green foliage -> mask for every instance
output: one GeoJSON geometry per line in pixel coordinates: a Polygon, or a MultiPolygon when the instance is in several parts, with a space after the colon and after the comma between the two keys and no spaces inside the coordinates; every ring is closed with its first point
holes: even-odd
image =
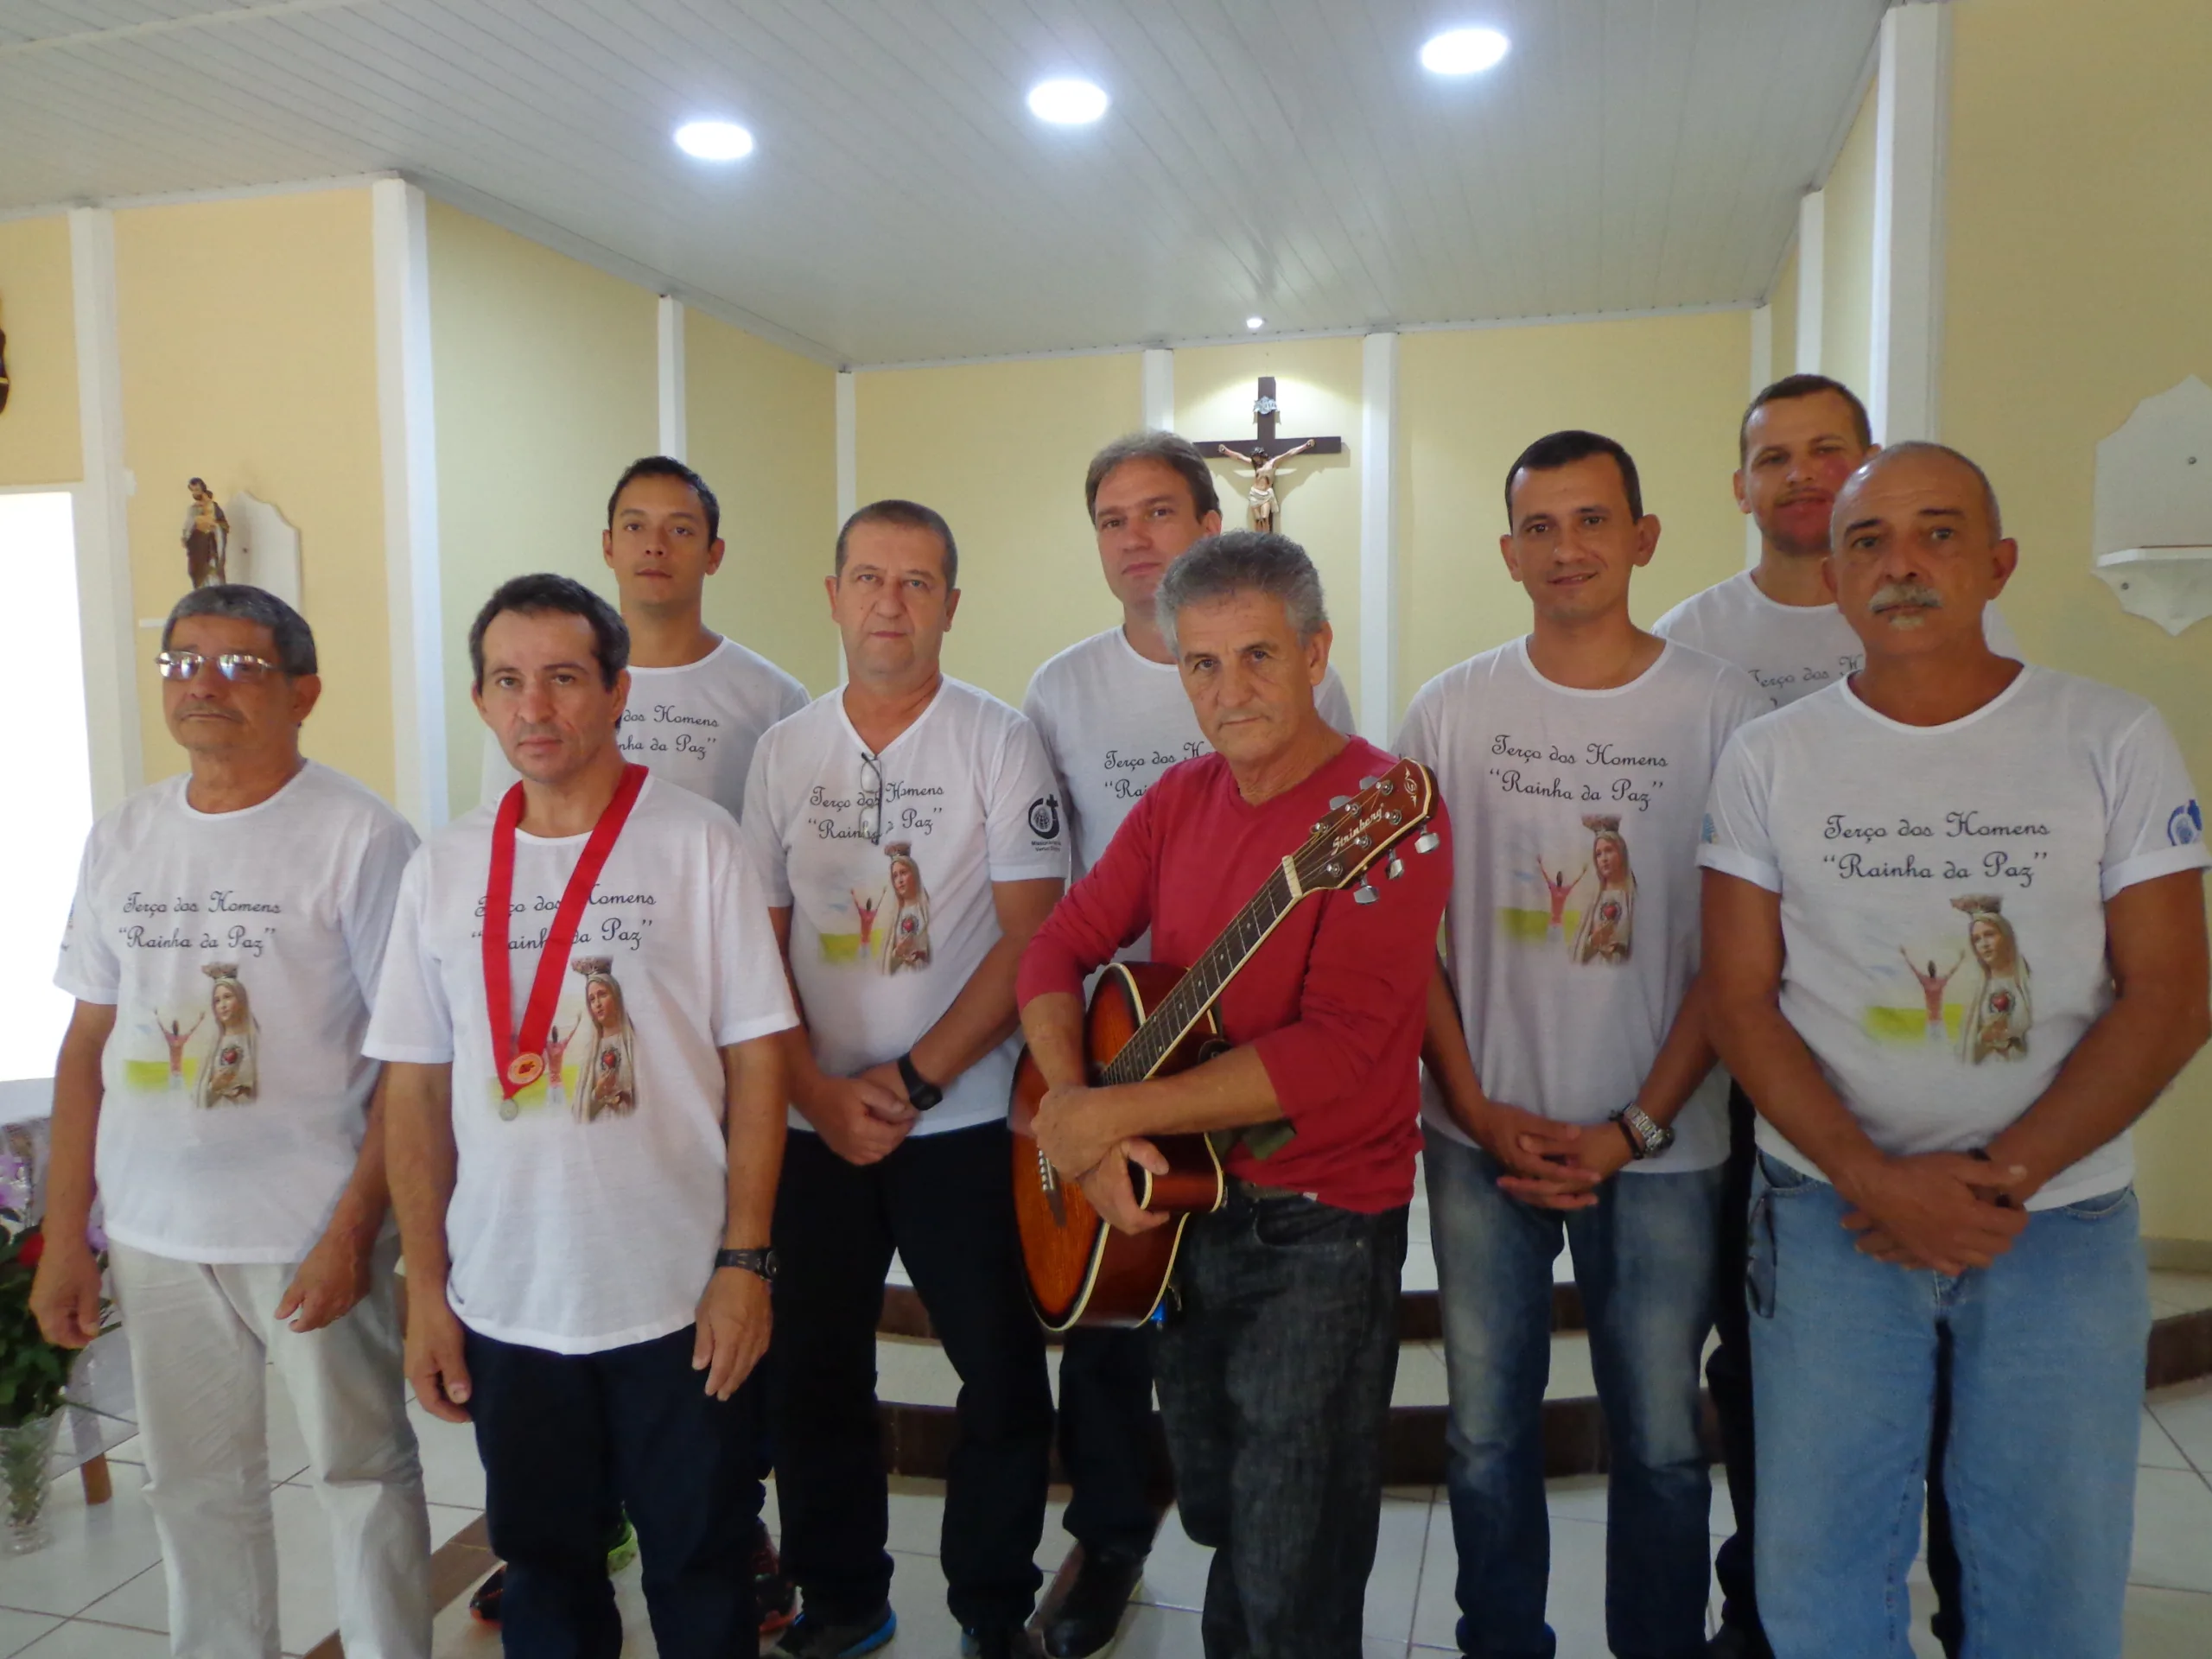
{"type": "Polygon", "coordinates": [[[29,1297],[41,1235],[36,1228],[18,1231],[0,1224],[0,1427],[13,1427],[59,1410],[76,1353],[52,1344],[43,1336],[30,1310],[29,1297]]]}

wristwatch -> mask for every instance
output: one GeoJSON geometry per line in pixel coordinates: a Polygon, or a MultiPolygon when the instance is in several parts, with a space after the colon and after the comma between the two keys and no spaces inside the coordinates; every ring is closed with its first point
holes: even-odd
{"type": "Polygon", "coordinates": [[[944,1097],[944,1090],[938,1085],[925,1079],[913,1064],[909,1052],[900,1056],[896,1063],[907,1092],[909,1103],[918,1112],[926,1112],[938,1104],[944,1097]]]}
{"type": "Polygon", "coordinates": [[[1639,1161],[1659,1156],[1670,1147],[1676,1137],[1671,1127],[1660,1124],[1631,1102],[1616,1114],[1614,1119],[1629,1141],[1633,1160],[1639,1161]]]}
{"type": "Polygon", "coordinates": [[[773,1249],[725,1249],[716,1251],[715,1264],[715,1269],[735,1268],[753,1273],[772,1285],[779,1268],[779,1260],[773,1249]]]}

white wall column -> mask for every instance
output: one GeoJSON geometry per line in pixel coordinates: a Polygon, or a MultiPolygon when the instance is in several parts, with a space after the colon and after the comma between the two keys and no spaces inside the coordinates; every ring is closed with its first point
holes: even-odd
{"type": "Polygon", "coordinates": [[[1944,188],[1951,12],[1946,4],[1915,3],[1893,7],[1883,18],[1878,48],[1870,382],[1866,399],[1874,435],[1881,442],[1935,438],[1938,430],[1939,357],[1942,316],[1944,188]]]}
{"type": "Polygon", "coordinates": [[[1363,736],[1387,747],[1395,717],[1395,666],[1398,643],[1396,534],[1397,388],[1400,336],[1380,331],[1363,337],[1362,356],[1363,383],[1360,448],[1360,656],[1357,710],[1363,736]]]}
{"type": "Polygon", "coordinates": [[[688,411],[685,367],[684,308],[681,301],[664,294],[658,301],[658,394],[659,453],[682,461],[688,458],[688,411]]]}
{"type": "Polygon", "coordinates": [[[1803,373],[1821,373],[1824,296],[1825,193],[1813,189],[1801,198],[1798,232],[1796,333],[1794,372],[1803,373]]]}
{"type": "Polygon", "coordinates": [[[127,512],[131,482],[125,468],[112,213],[103,208],[76,208],[69,213],[83,480],[74,501],[78,587],[94,813],[110,810],[143,782],[143,761],[137,677],[138,639],[135,623],[127,512]]]}
{"type": "MultiPolygon", "coordinates": [[[[836,373],[835,392],[835,467],[836,523],[830,528],[834,537],[858,507],[856,375],[851,370],[836,373]]],[[[838,658],[840,686],[846,683],[849,671],[841,646],[838,658]]]]}
{"type": "Polygon", "coordinates": [[[381,443],[396,805],[421,831],[436,829],[449,817],[437,481],[425,198],[420,189],[401,179],[385,179],[371,186],[379,430],[381,443]]]}
{"type": "MultiPolygon", "coordinates": [[[[1750,315],[1750,370],[1747,403],[1777,378],[1773,372],[1773,316],[1770,302],[1754,308],[1750,315]]],[[[1749,515],[1745,516],[1746,569],[1756,565],[1764,549],[1756,521],[1749,515]]]]}
{"type": "Polygon", "coordinates": [[[1175,422],[1173,366],[1173,351],[1164,348],[1147,348],[1141,353],[1142,401],[1142,423],[1145,429],[1154,430],[1173,430],[1175,422]]]}

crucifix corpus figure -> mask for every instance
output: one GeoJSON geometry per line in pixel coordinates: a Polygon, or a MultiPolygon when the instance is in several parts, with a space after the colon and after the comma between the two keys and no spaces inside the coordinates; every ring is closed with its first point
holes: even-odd
{"type": "Polygon", "coordinates": [[[1258,435],[1256,439],[1222,440],[1199,444],[1200,452],[1240,462],[1253,468],[1247,492],[1249,528],[1263,532],[1277,530],[1281,502],[1276,489],[1276,468],[1283,460],[1302,454],[1328,454],[1342,453],[1344,442],[1339,435],[1319,436],[1300,440],[1277,436],[1275,429],[1280,411],[1274,376],[1259,376],[1254,412],[1258,435]]]}

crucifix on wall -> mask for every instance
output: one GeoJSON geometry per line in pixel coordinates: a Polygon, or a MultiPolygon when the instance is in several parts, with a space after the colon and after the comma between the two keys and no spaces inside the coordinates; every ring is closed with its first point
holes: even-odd
{"type": "Polygon", "coordinates": [[[1343,452],[1343,439],[1335,435],[1294,439],[1277,436],[1276,428],[1280,410],[1274,376],[1259,376],[1254,412],[1258,437],[1199,443],[1200,454],[1239,461],[1253,469],[1248,486],[1249,525],[1255,531],[1267,531],[1277,529],[1280,504],[1275,487],[1275,469],[1281,461],[1300,454],[1331,454],[1343,452]]]}

